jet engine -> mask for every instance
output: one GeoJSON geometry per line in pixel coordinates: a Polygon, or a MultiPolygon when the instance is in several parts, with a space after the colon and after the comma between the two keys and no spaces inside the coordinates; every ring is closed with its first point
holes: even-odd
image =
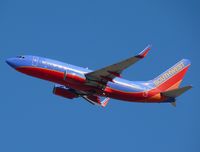
{"type": "Polygon", "coordinates": [[[78,97],[78,95],[73,92],[72,89],[66,87],[62,85],[55,85],[53,89],[53,92],[55,95],[62,96],[62,97],[72,99],[78,97]]]}

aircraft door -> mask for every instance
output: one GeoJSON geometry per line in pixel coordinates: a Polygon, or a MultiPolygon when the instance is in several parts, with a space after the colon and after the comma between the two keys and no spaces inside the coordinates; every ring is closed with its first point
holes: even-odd
{"type": "Polygon", "coordinates": [[[64,73],[64,81],[68,81],[66,80],[67,78],[68,70],[65,70],[64,73]]]}
{"type": "Polygon", "coordinates": [[[143,97],[146,97],[144,98],[148,97],[148,90],[147,92],[148,88],[149,87],[145,87],[145,89],[143,93],[143,97]]]}
{"type": "Polygon", "coordinates": [[[32,64],[33,66],[37,66],[39,61],[39,57],[35,57],[35,55],[32,60],[32,64]]]}

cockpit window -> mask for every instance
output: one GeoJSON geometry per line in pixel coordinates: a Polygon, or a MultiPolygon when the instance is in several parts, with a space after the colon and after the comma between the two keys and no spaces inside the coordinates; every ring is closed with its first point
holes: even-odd
{"type": "Polygon", "coordinates": [[[16,56],[19,58],[26,58],[23,56],[16,56]]]}

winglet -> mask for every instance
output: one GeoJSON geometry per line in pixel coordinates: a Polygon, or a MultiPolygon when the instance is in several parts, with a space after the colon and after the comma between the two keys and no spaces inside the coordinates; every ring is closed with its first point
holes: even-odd
{"type": "Polygon", "coordinates": [[[110,98],[106,98],[101,102],[101,106],[104,107],[109,103],[107,102],[111,99],[110,98]]]}
{"type": "Polygon", "coordinates": [[[147,55],[151,48],[151,45],[148,45],[143,51],[139,53],[136,57],[141,58],[143,58],[147,55]]]}

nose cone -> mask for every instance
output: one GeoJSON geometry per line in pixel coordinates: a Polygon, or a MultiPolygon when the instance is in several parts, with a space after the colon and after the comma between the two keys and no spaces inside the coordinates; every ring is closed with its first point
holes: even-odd
{"type": "Polygon", "coordinates": [[[15,68],[17,67],[16,59],[14,58],[10,58],[6,60],[6,63],[12,67],[15,68]]]}

